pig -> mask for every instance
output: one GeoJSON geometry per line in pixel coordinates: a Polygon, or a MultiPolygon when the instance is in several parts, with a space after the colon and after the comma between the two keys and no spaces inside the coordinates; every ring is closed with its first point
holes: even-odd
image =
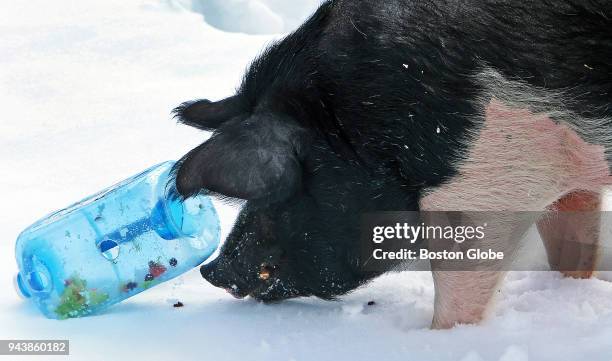
{"type": "MultiPolygon", "coordinates": [[[[248,296],[267,303],[306,295],[332,300],[361,286],[390,269],[368,270],[358,245],[360,216],[375,211],[550,211],[546,217],[534,220],[546,247],[550,267],[573,277],[588,278],[596,266],[602,191],[610,182],[612,136],[612,2],[605,0],[516,1],[512,0],[328,0],[297,30],[269,46],[252,62],[235,94],[221,101],[197,100],[184,103],[174,110],[179,122],[213,133],[210,138],[184,156],[175,167],[176,190],[185,198],[200,192],[247,200],[216,260],[200,268],[204,279],[240,298],[248,296]],[[554,215],[567,211],[586,214],[570,220],[554,215]]],[[[485,317],[505,272],[501,269],[464,272],[432,263],[435,297],[432,328],[449,328],[459,323],[476,323],[485,317]]],[[[486,242],[499,246],[510,239],[509,230],[501,227],[486,242]]]]}

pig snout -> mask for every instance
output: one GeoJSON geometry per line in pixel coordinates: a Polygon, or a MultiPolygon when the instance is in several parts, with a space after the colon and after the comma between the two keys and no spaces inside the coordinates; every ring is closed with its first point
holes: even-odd
{"type": "Polygon", "coordinates": [[[223,288],[235,298],[244,298],[248,293],[244,286],[239,286],[243,283],[237,279],[237,275],[233,272],[225,267],[223,267],[223,263],[219,262],[217,259],[207,264],[201,266],[200,271],[203,278],[215,287],[223,288]]]}

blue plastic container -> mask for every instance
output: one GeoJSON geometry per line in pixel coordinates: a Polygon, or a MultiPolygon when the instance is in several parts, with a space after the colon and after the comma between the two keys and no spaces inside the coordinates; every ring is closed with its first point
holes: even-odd
{"type": "Polygon", "coordinates": [[[219,220],[215,209],[209,198],[203,195],[194,196],[182,202],[178,196],[172,182],[168,182],[169,174],[174,162],[170,161],[158,165],[63,210],[54,213],[37,222],[21,233],[16,244],[16,255],[19,272],[16,278],[17,290],[25,297],[31,299],[48,318],[63,319],[93,314],[162,282],[169,280],[203,263],[218,247],[220,235],[219,220]]]}

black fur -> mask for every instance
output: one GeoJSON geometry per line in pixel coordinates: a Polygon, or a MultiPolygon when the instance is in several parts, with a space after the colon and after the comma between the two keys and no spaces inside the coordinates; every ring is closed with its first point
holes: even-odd
{"type": "Polygon", "coordinates": [[[218,259],[201,270],[204,277],[217,286],[231,289],[236,296],[250,295],[268,301],[308,294],[328,299],[349,291],[377,275],[363,271],[358,246],[359,217],[363,212],[389,210],[418,210],[418,200],[425,188],[435,187],[452,178],[470,140],[469,135],[479,128],[482,110],[474,99],[483,96],[484,87],[474,77],[485,68],[494,68],[509,80],[517,80],[571,97],[571,110],[585,117],[612,117],[612,2],[603,0],[516,1],[512,0],[381,0],[361,1],[327,1],[300,29],[270,47],[251,65],[236,96],[217,103],[202,101],[181,105],[176,112],[184,123],[203,129],[216,129],[211,139],[188,154],[178,165],[177,184],[180,193],[187,196],[203,189],[248,200],[218,259]],[[262,265],[272,271],[272,278],[261,280],[257,275],[262,265]]]}
{"type": "Polygon", "coordinates": [[[247,111],[248,109],[242,100],[242,97],[234,96],[215,103],[205,99],[185,102],[173,110],[173,111],[179,122],[204,130],[214,130],[226,121],[247,111]]]}

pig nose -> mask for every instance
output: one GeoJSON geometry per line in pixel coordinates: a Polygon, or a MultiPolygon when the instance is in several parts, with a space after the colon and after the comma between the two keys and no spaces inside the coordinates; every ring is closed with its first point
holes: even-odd
{"type": "Polygon", "coordinates": [[[225,289],[229,293],[236,298],[244,298],[246,295],[236,283],[237,283],[234,277],[228,277],[228,276],[216,261],[211,262],[211,263],[201,266],[200,271],[201,275],[210,283],[214,286],[225,289]]]}
{"type": "Polygon", "coordinates": [[[215,260],[207,264],[201,266],[200,271],[203,278],[216,287],[224,287],[221,281],[222,281],[221,277],[218,277],[218,261],[215,260]]]}

